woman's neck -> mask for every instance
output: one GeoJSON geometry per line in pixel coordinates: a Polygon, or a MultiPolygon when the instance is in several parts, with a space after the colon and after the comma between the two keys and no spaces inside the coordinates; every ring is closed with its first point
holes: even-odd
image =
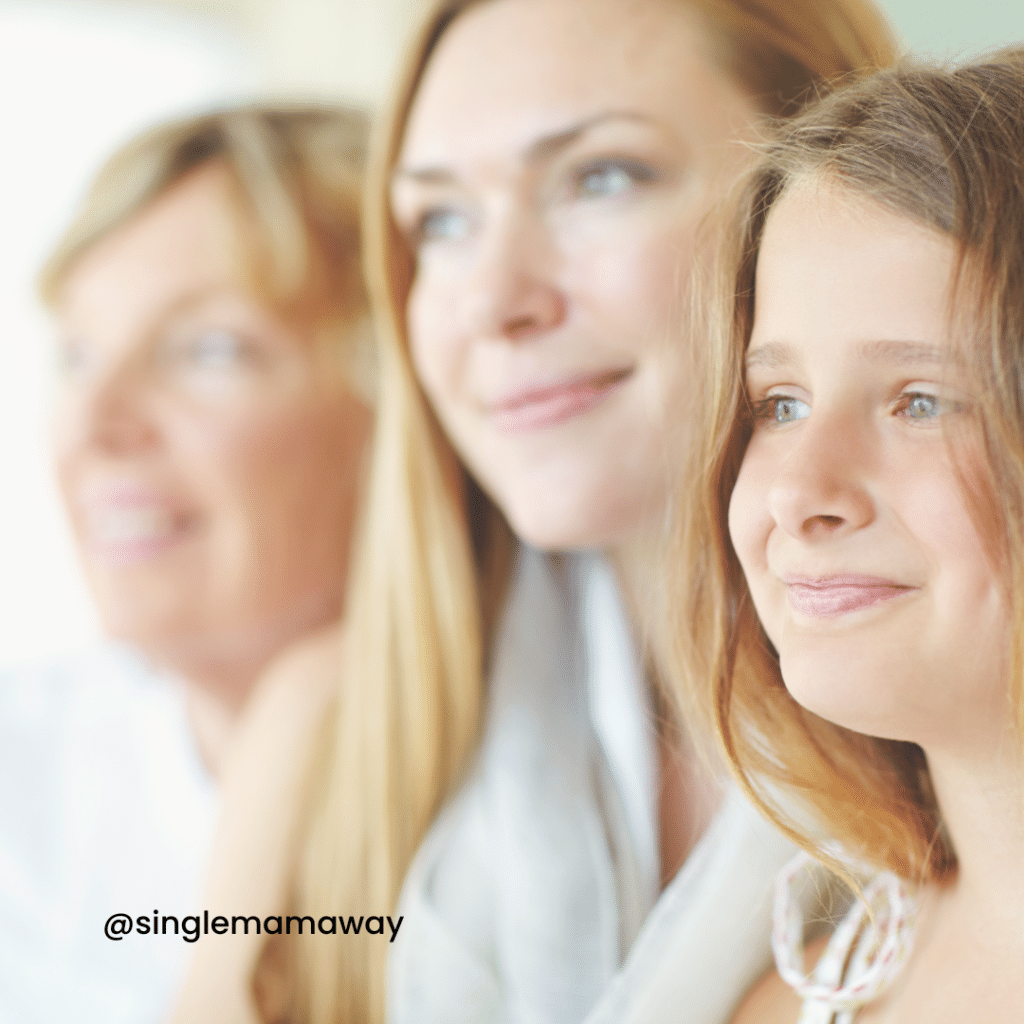
{"type": "Polygon", "coordinates": [[[214,778],[219,778],[222,766],[231,744],[242,711],[259,677],[259,668],[245,672],[191,672],[182,678],[187,714],[196,746],[204,763],[214,778]]]}
{"type": "MultiPolygon", "coordinates": [[[[656,691],[654,703],[657,718],[659,773],[659,846],[662,888],[668,885],[706,831],[721,803],[724,792],[724,772],[713,771],[708,758],[698,751],[685,722],[679,721],[670,693],[656,691]]],[[[661,687],[662,672],[658,653],[671,639],[664,631],[672,626],[662,613],[664,597],[658,585],[662,577],[659,567],[665,556],[663,533],[658,523],[638,532],[626,542],[608,553],[618,581],[625,609],[648,665],[648,677],[654,687],[661,687]]]]}

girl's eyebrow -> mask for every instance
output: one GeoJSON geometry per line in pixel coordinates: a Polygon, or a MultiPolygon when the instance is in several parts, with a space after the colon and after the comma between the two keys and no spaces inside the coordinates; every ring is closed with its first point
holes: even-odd
{"type": "MultiPolygon", "coordinates": [[[[943,347],[925,342],[886,339],[861,342],[855,351],[861,359],[898,365],[920,364],[924,363],[941,365],[950,357],[943,347]]],[[[776,369],[790,367],[801,361],[798,350],[794,346],[781,342],[770,342],[747,351],[745,365],[748,371],[753,367],[776,369]]]]}
{"type": "Polygon", "coordinates": [[[792,346],[781,342],[770,342],[748,350],[745,359],[745,366],[748,371],[753,367],[762,367],[775,369],[790,366],[799,361],[796,349],[792,346]]]}
{"type": "MultiPolygon", "coordinates": [[[[542,135],[527,146],[523,153],[523,161],[527,164],[534,164],[550,158],[567,148],[592,129],[609,121],[623,120],[643,123],[661,128],[660,122],[641,112],[628,110],[608,110],[587,117],[564,128],[542,135]]],[[[427,184],[445,185],[456,181],[456,176],[452,170],[443,166],[408,167],[398,166],[393,172],[392,181],[411,180],[427,184]]]]}
{"type": "Polygon", "coordinates": [[[858,354],[863,358],[900,365],[926,363],[941,364],[949,357],[942,347],[924,342],[893,340],[879,340],[870,342],[863,342],[858,347],[858,354]]]}

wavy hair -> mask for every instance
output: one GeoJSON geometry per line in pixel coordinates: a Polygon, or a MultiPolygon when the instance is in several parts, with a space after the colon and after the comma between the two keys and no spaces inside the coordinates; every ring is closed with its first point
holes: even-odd
{"type": "MultiPolygon", "coordinates": [[[[858,857],[912,880],[942,880],[956,872],[956,856],[946,835],[923,753],[916,744],[865,736],[828,722],[802,708],[785,688],[777,656],[758,619],[727,529],[728,504],[752,430],[752,414],[743,389],[743,362],[752,331],[757,260],[766,222],[775,204],[796,184],[817,179],[953,239],[958,251],[950,302],[951,337],[973,386],[990,476],[984,481],[959,475],[994,564],[1000,567],[1013,622],[1024,622],[1024,224],[1024,51],[1016,48],[956,69],[910,63],[839,90],[802,116],[778,126],[777,136],[741,185],[704,325],[709,342],[702,389],[706,430],[682,506],[673,558],[677,674],[682,702],[715,733],[736,777],[763,812],[795,841],[844,875],[842,867],[822,847],[820,827],[858,857]]],[[[1022,636],[1018,628],[1012,637],[1011,694],[1022,727],[1022,636]]]]}

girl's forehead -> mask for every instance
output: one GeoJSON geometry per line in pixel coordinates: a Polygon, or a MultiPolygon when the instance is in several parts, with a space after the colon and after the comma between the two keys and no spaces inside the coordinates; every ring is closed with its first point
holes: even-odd
{"type": "Polygon", "coordinates": [[[842,187],[818,184],[808,188],[796,188],[782,195],[769,214],[761,242],[756,271],[754,324],[746,360],[763,366],[812,354],[870,353],[919,360],[927,349],[944,348],[948,335],[949,289],[957,250],[952,239],[842,187]]]}

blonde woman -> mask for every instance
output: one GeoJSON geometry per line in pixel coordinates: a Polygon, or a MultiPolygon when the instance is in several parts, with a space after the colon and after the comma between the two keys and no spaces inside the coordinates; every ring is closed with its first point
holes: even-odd
{"type": "Polygon", "coordinates": [[[3,1020],[134,1022],[163,1019],[200,931],[199,876],[209,847],[222,762],[257,680],[279,650],[336,622],[344,607],[349,541],[361,456],[370,425],[366,301],[359,268],[359,199],[365,139],[364,118],[345,109],[246,107],[162,125],[127,145],[100,172],[43,273],[43,290],[57,320],[59,373],[54,420],[54,463],[75,538],[106,636],[102,645],[57,664],[5,671],[0,678],[0,1013],[3,1020]],[[129,915],[132,931],[118,939],[123,919],[105,937],[103,924],[114,914],[129,915]]]}
{"type": "MultiPolygon", "coordinates": [[[[368,506],[354,579],[344,681],[314,773],[313,812],[299,859],[294,914],[401,917],[397,936],[303,934],[287,948],[296,960],[294,1019],[319,1021],[475,1021],[724,1020],[766,962],[770,880],[791,850],[694,757],[686,728],[661,704],[642,620],[674,475],[691,442],[690,340],[678,327],[698,225],[719,183],[746,160],[745,140],[762,114],[794,111],[818,83],[891,60],[892,41],[876,9],[862,2],[745,3],[651,0],[493,0],[434,5],[408,54],[402,78],[381,122],[368,192],[367,268],[378,317],[381,387],[368,506]],[[391,960],[386,1011],[384,958],[391,960]]],[[[246,991],[211,1002],[218,987],[247,975],[259,947],[254,941],[248,960],[200,965],[179,1017],[251,1015],[246,991]]],[[[243,901],[238,865],[224,861],[219,877],[234,888],[221,904],[243,901]]]]}
{"type": "Polygon", "coordinates": [[[604,0],[496,0],[434,7],[407,58],[404,76],[383,120],[369,186],[368,278],[379,312],[382,389],[365,539],[358,566],[346,687],[319,772],[320,793],[297,884],[303,913],[332,906],[375,915],[392,906],[418,846],[399,912],[407,916],[396,942],[336,943],[306,936],[302,1012],[316,1021],[383,1019],[385,954],[392,953],[388,1014],[393,1021],[644,1019],[723,1020],[768,952],[752,935],[765,909],[764,886],[785,850],[697,765],[682,728],[660,709],[639,621],[673,470],[689,444],[689,341],[673,328],[699,221],[719,179],[744,158],[738,144],[761,114],[791,111],[819,82],[891,59],[891,40],[876,10],[862,3],[747,4],[604,0]],[[552,561],[539,551],[581,552],[552,561]],[[528,545],[513,551],[508,528],[528,545]]]}
{"type": "Polygon", "coordinates": [[[1014,50],[957,69],[907,66],[841,91],[783,133],[746,184],[725,272],[705,410],[710,420],[697,510],[678,560],[692,586],[686,620],[697,625],[681,648],[708,655],[689,667],[701,703],[712,712],[727,757],[750,796],[810,854],[859,881],[863,896],[805,973],[793,894],[800,887],[800,861],[781,876],[774,939],[780,977],[771,977],[751,996],[737,1020],[756,1022],[1010,1021],[1024,1018],[1022,906],[1024,902],[1024,760],[1021,731],[1022,502],[1024,495],[1022,200],[1024,193],[1024,51],[1014,50]]]}

